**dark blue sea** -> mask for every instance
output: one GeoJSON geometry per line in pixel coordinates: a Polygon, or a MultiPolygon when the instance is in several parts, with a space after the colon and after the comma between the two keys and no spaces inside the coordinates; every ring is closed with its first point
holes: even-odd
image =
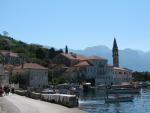
{"type": "Polygon", "coordinates": [[[94,91],[87,93],[83,94],[80,98],[79,103],[80,110],[81,109],[89,113],[150,113],[150,88],[145,88],[147,89],[141,89],[141,90],[140,94],[133,94],[134,98],[133,102],[127,102],[111,103],[105,103],[104,96],[104,94],[100,91],[94,91]]]}

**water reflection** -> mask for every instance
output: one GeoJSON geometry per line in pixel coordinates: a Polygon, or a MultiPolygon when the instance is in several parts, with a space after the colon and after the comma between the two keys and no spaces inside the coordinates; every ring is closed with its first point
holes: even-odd
{"type": "Polygon", "coordinates": [[[104,98],[104,93],[96,91],[89,92],[84,94],[80,97],[80,102],[79,100],[80,106],[80,108],[90,113],[150,113],[150,89],[142,89],[140,94],[133,95],[134,97],[134,98],[133,102],[114,103],[105,103],[104,98]]]}

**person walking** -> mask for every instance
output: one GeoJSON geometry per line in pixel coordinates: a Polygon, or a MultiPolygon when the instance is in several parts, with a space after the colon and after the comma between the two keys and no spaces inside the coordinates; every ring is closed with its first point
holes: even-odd
{"type": "Polygon", "coordinates": [[[7,88],[7,95],[9,95],[10,91],[9,85],[7,88]]]}
{"type": "Polygon", "coordinates": [[[3,89],[4,89],[4,95],[7,95],[7,87],[5,85],[3,89]]]}

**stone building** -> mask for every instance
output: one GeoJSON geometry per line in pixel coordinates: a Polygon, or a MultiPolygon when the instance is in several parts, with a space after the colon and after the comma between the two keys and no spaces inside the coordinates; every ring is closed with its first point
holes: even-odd
{"type": "Polygon", "coordinates": [[[4,71],[4,67],[3,64],[0,64],[0,86],[10,85],[9,84],[9,75],[4,71]]]}
{"type": "Polygon", "coordinates": [[[63,64],[69,67],[76,65],[76,64],[85,59],[87,58],[84,56],[73,53],[60,53],[60,54],[56,56],[53,60],[53,63],[56,64],[63,64]]]}
{"type": "MultiPolygon", "coordinates": [[[[64,71],[64,75],[65,75],[74,79],[75,81],[75,78],[79,77],[80,78],[85,77],[86,80],[86,78],[88,79],[93,78],[94,80],[97,76],[104,75],[106,73],[107,65],[107,60],[101,57],[96,56],[92,56],[88,57],[82,56],[74,53],[74,54],[72,55],[77,56],[73,59],[77,62],[75,62],[70,66],[67,67],[65,73],[64,71]]],[[[64,53],[62,54],[67,54],[64,56],[68,56],[68,54],[64,53]]],[[[69,57],[71,54],[73,53],[69,54],[69,57]]],[[[69,59],[71,60],[74,58],[69,59]]],[[[61,63],[63,63],[62,61],[61,63]]]]}
{"type": "Polygon", "coordinates": [[[106,71],[107,72],[103,75],[101,75],[97,77],[96,77],[95,81],[96,79],[96,83],[97,85],[104,84],[110,84],[108,85],[113,84],[121,84],[126,82],[127,83],[133,82],[132,81],[132,71],[128,69],[119,67],[115,67],[110,65],[108,65],[106,71]]]}
{"type": "Polygon", "coordinates": [[[75,83],[80,81],[78,80],[81,79],[91,78],[91,76],[88,76],[87,72],[87,68],[91,67],[92,65],[92,64],[86,61],[82,61],[77,64],[71,67],[68,67],[64,73],[65,77],[70,79],[70,81],[74,83],[75,81],[75,83]]]}
{"type": "Polygon", "coordinates": [[[19,83],[20,87],[25,88],[31,87],[40,89],[41,87],[41,89],[47,86],[48,86],[48,69],[38,64],[34,63],[25,63],[23,64],[18,66],[13,69],[12,76],[14,77],[18,77],[21,81],[19,83]]]}
{"type": "Polygon", "coordinates": [[[128,69],[125,68],[113,67],[113,73],[112,71],[113,75],[114,83],[119,84],[123,83],[124,82],[131,82],[132,80],[132,71],[128,69]]]}
{"type": "Polygon", "coordinates": [[[97,76],[104,75],[106,73],[107,63],[108,61],[105,59],[101,57],[95,56],[91,56],[87,58],[87,61],[91,63],[93,65],[89,67],[87,67],[87,76],[90,78],[96,78],[97,76]]]}
{"type": "Polygon", "coordinates": [[[23,60],[22,55],[20,54],[9,51],[4,50],[0,50],[0,59],[3,64],[10,64],[15,65],[22,64],[23,60]]]}
{"type": "Polygon", "coordinates": [[[115,37],[114,40],[112,52],[113,60],[113,66],[106,64],[105,72],[104,74],[100,74],[96,77],[95,82],[96,80],[96,84],[122,84],[124,82],[132,82],[132,71],[128,69],[120,67],[119,66],[119,53],[117,43],[115,37]]]}
{"type": "Polygon", "coordinates": [[[5,74],[6,72],[9,77],[9,81],[11,84],[12,78],[12,73],[13,69],[15,66],[11,64],[5,64],[4,66],[5,74]]]}

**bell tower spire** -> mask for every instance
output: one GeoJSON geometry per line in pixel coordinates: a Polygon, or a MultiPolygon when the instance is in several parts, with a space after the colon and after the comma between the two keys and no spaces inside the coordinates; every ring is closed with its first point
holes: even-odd
{"type": "Polygon", "coordinates": [[[113,49],[112,50],[113,56],[112,54],[113,60],[113,66],[115,67],[119,67],[119,55],[117,43],[115,37],[114,38],[113,49]]]}
{"type": "Polygon", "coordinates": [[[67,44],[65,48],[65,53],[68,54],[68,49],[67,44]]]}

